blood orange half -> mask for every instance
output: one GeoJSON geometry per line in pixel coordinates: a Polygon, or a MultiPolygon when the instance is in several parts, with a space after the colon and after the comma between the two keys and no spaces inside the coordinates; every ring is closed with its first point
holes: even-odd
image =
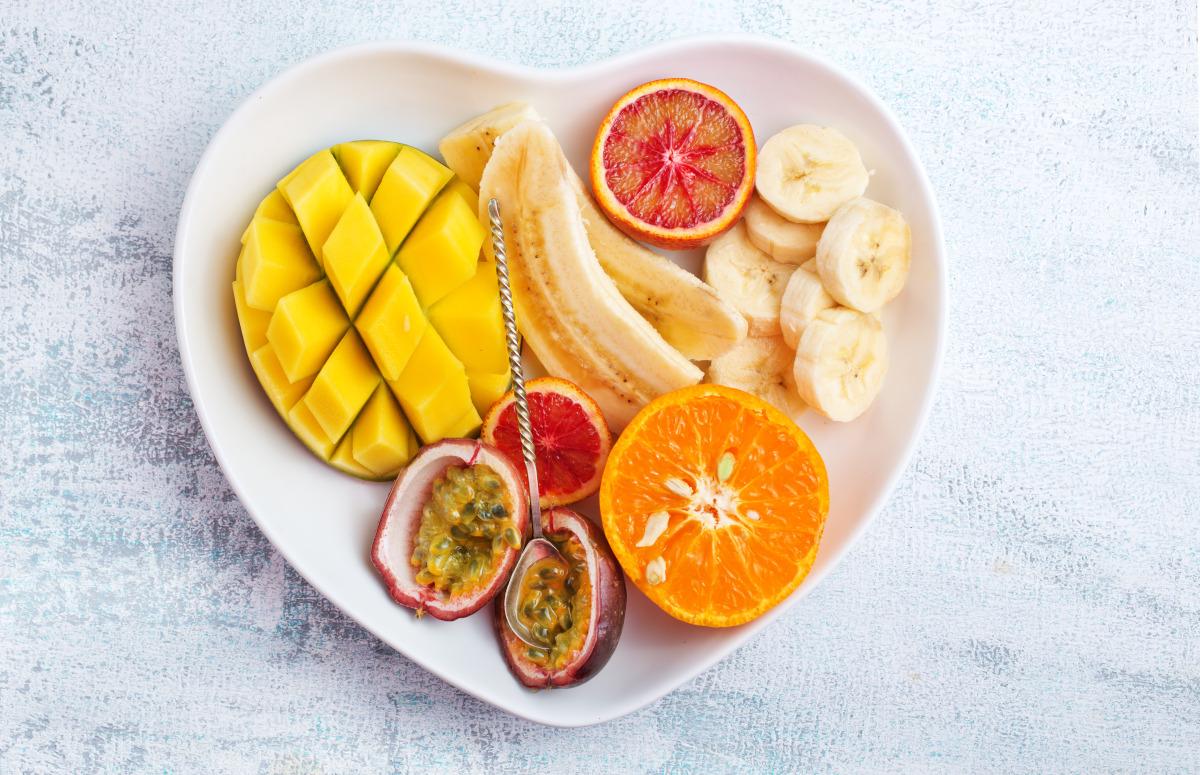
{"type": "MultiPolygon", "coordinates": [[[[598,406],[581,388],[566,380],[543,376],[525,383],[537,462],[540,506],[544,509],[576,502],[596,492],[612,443],[611,433],[598,406]]],[[[504,452],[513,460],[527,486],[518,428],[514,393],[510,391],[489,410],[482,427],[482,439],[504,452]]]]}
{"type": "Polygon", "coordinates": [[[755,179],[756,147],[751,126],[743,111],[730,97],[715,87],[683,77],[650,81],[621,96],[601,124],[592,150],[590,169],[592,185],[599,206],[614,223],[632,237],[669,249],[685,249],[705,244],[735,224],[752,191],[755,179]]]}

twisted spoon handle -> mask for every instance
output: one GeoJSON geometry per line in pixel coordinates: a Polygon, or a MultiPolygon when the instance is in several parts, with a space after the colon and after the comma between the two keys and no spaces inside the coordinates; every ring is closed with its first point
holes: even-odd
{"type": "Polygon", "coordinates": [[[541,514],[535,452],[522,366],[521,355],[510,283],[503,230],[498,201],[494,198],[489,200],[488,208],[499,289],[500,300],[505,327],[506,343],[515,399],[519,435],[528,478],[533,538],[538,539],[542,538],[541,523],[541,514]]]}

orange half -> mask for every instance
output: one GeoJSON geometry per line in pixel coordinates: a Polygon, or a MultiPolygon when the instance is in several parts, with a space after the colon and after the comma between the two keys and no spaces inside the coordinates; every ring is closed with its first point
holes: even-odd
{"type": "Polygon", "coordinates": [[[755,619],[779,603],[799,585],[813,564],[829,507],[828,478],[822,458],[805,433],[776,408],[745,392],[707,383],[675,391],[653,401],[635,417],[610,452],[599,495],[603,527],[615,555],[634,584],[667,613],[688,623],[716,627],[736,626],[755,619]]]}
{"type": "Polygon", "coordinates": [[[746,113],[726,94],[713,86],[685,78],[670,78],[647,82],[621,97],[601,123],[591,154],[590,175],[596,200],[609,219],[630,236],[670,249],[685,249],[707,243],[736,223],[754,187],[757,146],[746,113]]]}

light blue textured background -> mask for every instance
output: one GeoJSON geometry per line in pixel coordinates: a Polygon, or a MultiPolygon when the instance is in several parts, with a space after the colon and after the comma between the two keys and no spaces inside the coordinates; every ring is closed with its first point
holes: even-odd
{"type": "Polygon", "coordinates": [[[163,3],[0,2],[0,772],[451,772],[499,767],[514,771],[1183,772],[1200,768],[1200,184],[1198,175],[1196,5],[1186,0],[937,2],[651,3],[635,7],[414,3],[238,1],[163,3]],[[546,67],[583,63],[683,34],[739,30],[781,36],[847,66],[893,107],[911,134],[940,198],[951,261],[951,332],[939,400],[911,468],[873,529],[817,591],[738,654],[650,708],[614,723],[576,731],[548,730],[511,718],[441,683],[352,624],[285,566],[234,498],[207,447],[185,390],[172,323],[170,263],[175,221],[191,170],[214,131],[245,95],[285,67],[335,46],[379,38],[416,38],[546,67]]]}

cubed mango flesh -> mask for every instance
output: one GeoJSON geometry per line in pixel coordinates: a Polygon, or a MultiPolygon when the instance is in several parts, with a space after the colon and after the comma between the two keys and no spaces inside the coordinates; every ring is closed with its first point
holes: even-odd
{"type": "Polygon", "coordinates": [[[503,373],[497,374],[473,372],[467,372],[467,377],[472,403],[480,416],[484,416],[495,403],[499,401],[510,388],[511,380],[510,374],[507,370],[503,373]]]}
{"type": "Polygon", "coordinates": [[[417,453],[419,442],[388,387],[381,384],[375,391],[355,422],[352,429],[353,443],[352,453],[354,460],[378,476],[393,474],[406,464],[417,453]]]}
{"type": "Polygon", "coordinates": [[[323,263],[321,249],[345,209],[353,198],[354,193],[330,151],[325,150],[313,155],[278,184],[278,189],[292,209],[318,263],[323,263]]]}
{"type": "Polygon", "coordinates": [[[272,345],[289,379],[293,382],[317,373],[349,327],[350,323],[328,281],[323,280],[284,296],[277,304],[267,331],[267,339],[272,345]]]}
{"type": "Polygon", "coordinates": [[[452,193],[462,198],[472,213],[478,214],[479,210],[479,198],[477,192],[459,178],[455,178],[444,190],[448,193],[452,193]]]}
{"type": "Polygon", "coordinates": [[[304,400],[296,402],[287,415],[287,424],[309,449],[323,459],[328,460],[334,450],[335,440],[330,439],[304,400]]]}
{"type": "Polygon", "coordinates": [[[358,192],[347,207],[323,246],[324,268],[341,302],[351,317],[355,316],[389,261],[389,255],[379,228],[363,195],[358,192]]]}
{"type": "Polygon", "coordinates": [[[308,392],[303,399],[329,438],[337,441],[343,436],[380,382],[380,377],[369,354],[354,330],[350,328],[321,368],[308,392]]]}
{"type": "Polygon", "coordinates": [[[318,152],[297,166],[261,201],[243,235],[232,288],[242,338],[254,371],[272,404],[307,447],[338,470],[373,480],[395,477],[423,443],[478,434],[480,418],[510,386],[494,266],[479,263],[486,232],[478,213],[478,194],[442,164],[415,148],[384,141],[354,141],[318,152]]]}
{"type": "Polygon", "coordinates": [[[428,324],[409,281],[401,269],[392,263],[385,271],[355,322],[357,328],[385,379],[397,379],[408,362],[428,324]]]}
{"type": "Polygon", "coordinates": [[[485,232],[474,211],[470,210],[463,198],[449,191],[437,199],[417,224],[398,252],[396,261],[408,276],[423,307],[429,307],[473,277],[479,264],[478,258],[485,232]]]}
{"type": "Polygon", "coordinates": [[[473,424],[478,427],[479,417],[472,402],[465,370],[432,327],[427,328],[399,378],[390,381],[389,385],[418,436],[426,443],[455,435],[459,428],[473,424]]]}
{"type": "Polygon", "coordinates": [[[268,342],[250,354],[251,365],[272,404],[280,414],[286,418],[289,412],[308,390],[314,380],[311,376],[295,382],[289,380],[272,346],[268,342]]]}
{"type": "Polygon", "coordinates": [[[240,279],[233,282],[233,292],[236,311],[246,351],[248,355],[266,343],[266,332],[271,316],[270,312],[253,308],[246,303],[240,279]]]}
{"type": "Polygon", "coordinates": [[[500,303],[497,277],[492,265],[482,265],[472,278],[445,296],[429,309],[429,318],[452,352],[463,364],[468,372],[485,372],[496,373],[507,372],[508,362],[502,311],[500,303]]]}
{"type": "MultiPolygon", "coordinates": [[[[259,217],[298,225],[295,215],[278,189],[273,189],[260,203],[254,214],[257,219],[259,217]]],[[[250,228],[249,224],[241,236],[241,242],[245,244],[250,228]]]]}
{"type": "Polygon", "coordinates": [[[446,167],[422,152],[409,146],[404,146],[388,167],[371,200],[371,208],[381,229],[390,254],[395,252],[436,195],[451,180],[452,172],[446,167]]]}
{"type": "Polygon", "coordinates": [[[357,462],[353,456],[353,431],[345,435],[335,448],[328,462],[335,468],[356,477],[371,480],[378,480],[388,478],[379,475],[357,462]]]}
{"type": "Polygon", "coordinates": [[[299,227],[283,221],[256,216],[247,231],[241,259],[243,285],[247,303],[257,309],[269,311],[274,309],[278,301],[287,294],[311,284],[320,278],[321,272],[299,227]]]}
{"type": "Polygon", "coordinates": [[[361,195],[369,202],[374,194],[384,174],[402,147],[398,142],[363,140],[343,143],[333,147],[332,152],[353,190],[361,195]]]}

